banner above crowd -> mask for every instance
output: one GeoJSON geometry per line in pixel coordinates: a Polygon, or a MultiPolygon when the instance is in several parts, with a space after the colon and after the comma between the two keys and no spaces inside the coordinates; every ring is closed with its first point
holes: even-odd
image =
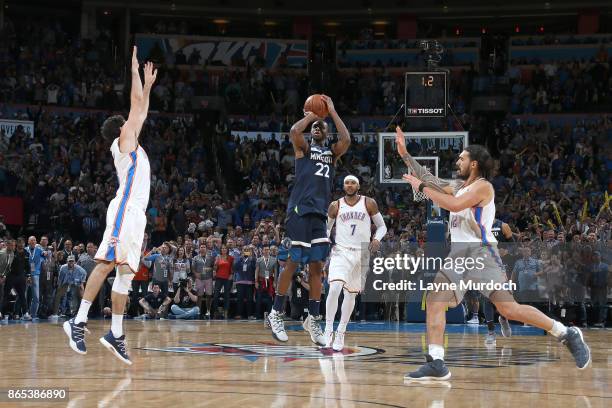
{"type": "Polygon", "coordinates": [[[25,133],[31,137],[35,136],[34,135],[34,121],[14,120],[4,119],[0,119],[0,132],[10,139],[18,128],[21,127],[25,133]]]}
{"type": "Polygon", "coordinates": [[[143,60],[149,60],[159,63],[174,65],[201,65],[225,67],[236,67],[252,65],[257,62],[266,68],[307,68],[308,41],[301,40],[263,39],[169,35],[137,34],[136,39],[136,44],[138,48],[138,59],[143,60]]]}

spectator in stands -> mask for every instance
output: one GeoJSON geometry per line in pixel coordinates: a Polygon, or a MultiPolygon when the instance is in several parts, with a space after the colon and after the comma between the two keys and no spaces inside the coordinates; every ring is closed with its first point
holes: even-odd
{"type": "MultiPolygon", "coordinates": [[[[238,319],[242,318],[249,319],[253,319],[253,303],[256,263],[257,258],[254,252],[254,248],[251,246],[244,246],[242,256],[238,260],[237,268],[234,268],[234,279],[237,291],[237,314],[234,318],[238,319]],[[246,315],[245,312],[245,302],[246,304],[246,315]]],[[[236,265],[236,260],[233,264],[236,265]]]]}
{"type": "Polygon", "coordinates": [[[170,298],[163,294],[158,283],[153,283],[151,289],[153,290],[145,296],[140,299],[139,302],[145,313],[144,315],[146,318],[157,319],[164,317],[166,315],[168,306],[172,301],[170,298]]]}
{"type": "Polygon", "coordinates": [[[221,248],[220,253],[216,258],[213,267],[214,291],[212,304],[211,306],[212,314],[217,312],[218,301],[221,294],[221,290],[223,290],[224,304],[224,318],[228,320],[229,316],[230,294],[232,287],[232,278],[234,274],[232,267],[234,263],[234,258],[228,254],[228,249],[226,245],[222,245],[221,248]]]}
{"type": "Polygon", "coordinates": [[[4,303],[5,298],[8,294],[9,291],[5,291],[5,288],[9,274],[11,274],[12,268],[12,264],[15,258],[15,249],[16,244],[14,239],[10,239],[4,242],[5,246],[4,248],[0,249],[0,320],[2,317],[2,313],[5,312],[6,314],[6,306],[4,303]]]}
{"type": "Polygon", "coordinates": [[[170,253],[170,245],[165,241],[160,248],[153,248],[150,255],[144,258],[145,261],[152,262],[153,271],[152,276],[153,283],[158,283],[164,295],[168,295],[168,290],[171,283],[173,268],[173,259],[170,253]]]}
{"type": "Polygon", "coordinates": [[[181,319],[194,319],[198,317],[200,313],[198,306],[196,306],[197,296],[193,290],[191,278],[187,278],[180,281],[173,300],[175,302],[171,307],[171,313],[170,318],[181,319]]]}
{"type": "Polygon", "coordinates": [[[272,305],[272,300],[274,296],[274,284],[278,275],[278,262],[276,256],[271,256],[271,248],[267,246],[263,248],[262,256],[257,259],[255,275],[256,305],[256,317],[260,319],[264,317],[264,313],[270,313],[272,305]]]}
{"type": "Polygon", "coordinates": [[[606,323],[608,312],[607,297],[608,299],[608,289],[610,285],[610,280],[612,276],[610,273],[610,266],[602,261],[601,251],[594,251],[593,254],[594,255],[590,273],[588,278],[590,282],[590,292],[591,300],[595,314],[595,320],[594,327],[604,328],[606,323]]]}
{"type": "Polygon", "coordinates": [[[73,298],[72,303],[67,310],[63,310],[65,315],[71,315],[71,311],[77,308],[84,289],[84,283],[86,279],[86,271],[81,267],[76,264],[74,255],[68,255],[66,258],[67,263],[61,266],[59,271],[57,287],[53,309],[52,318],[58,318],[60,303],[62,299],[69,291],[72,292],[73,298]],[[74,298],[79,298],[78,303],[74,298]]]}
{"type": "Polygon", "coordinates": [[[192,274],[195,278],[196,290],[198,297],[198,306],[202,311],[202,301],[205,300],[206,312],[207,317],[211,317],[211,308],[213,289],[213,267],[215,259],[211,250],[207,249],[206,243],[199,243],[199,254],[194,257],[191,266],[191,270],[192,274]]]}

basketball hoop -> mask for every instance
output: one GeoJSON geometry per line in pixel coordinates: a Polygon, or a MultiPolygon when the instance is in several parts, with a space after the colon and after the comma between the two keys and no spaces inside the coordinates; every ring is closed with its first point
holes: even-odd
{"type": "Polygon", "coordinates": [[[426,193],[421,192],[414,188],[415,187],[411,185],[411,186],[413,193],[413,200],[416,202],[424,201],[425,200],[429,198],[424,194],[426,193]]]}

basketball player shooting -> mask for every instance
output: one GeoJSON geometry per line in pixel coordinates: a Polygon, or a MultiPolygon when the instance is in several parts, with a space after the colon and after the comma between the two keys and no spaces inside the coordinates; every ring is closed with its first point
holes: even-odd
{"type": "Polygon", "coordinates": [[[142,85],[138,69],[137,50],[134,46],[131,64],[131,82],[130,111],[127,121],[120,115],[109,117],[102,125],[102,137],[106,140],[113,140],[110,148],[119,181],[119,187],[107,210],[106,227],[101,244],[95,257],[97,264],[87,281],[83,298],[76,317],[64,323],[63,328],[69,338],[69,345],[76,353],[83,354],[87,352],[84,336],[89,308],[110,272],[116,267],[117,273],[112,286],[112,321],[111,330],[99,341],[120,360],[128,365],[132,364],[127,352],[122,323],[126,301],[131,282],[139,266],[142,245],[146,223],[145,212],[149,201],[150,181],[150,164],[144,149],[138,144],[138,137],[148,113],[150,91],[156,79],[157,71],[151,62],[144,63],[144,86],[142,85]]]}
{"type": "Polygon", "coordinates": [[[289,199],[285,226],[287,237],[292,241],[286,266],[279,276],[278,288],[272,311],[267,317],[274,339],[283,342],[289,341],[284,327],[283,315],[289,287],[299,263],[309,263],[309,292],[308,315],[303,324],[304,329],[309,333],[312,341],[321,346],[325,344],[319,322],[320,318],[321,277],[322,265],[328,254],[329,244],[326,227],[327,210],[331,200],[335,163],[350,147],[350,135],[347,128],[335,110],[333,101],[323,94],[321,97],[338,131],[338,141],[330,147],[327,146],[328,124],[313,112],[305,112],[305,117],[294,124],[289,132],[295,154],[295,177],[289,199]],[[309,145],[303,134],[304,130],[310,126],[312,140],[309,145]]]}
{"type": "MultiPolygon", "coordinates": [[[[484,269],[468,269],[462,273],[449,268],[440,270],[436,276],[435,283],[454,283],[474,281],[480,282],[503,283],[507,280],[497,249],[497,241],[492,232],[492,225],[495,218],[494,187],[487,179],[493,167],[493,160],[486,149],[479,145],[470,145],[462,151],[456,163],[460,182],[453,185],[444,182],[427,172],[408,154],[402,129],[396,127],[396,141],[398,152],[407,166],[414,174],[404,175],[403,179],[409,182],[413,188],[423,193],[436,204],[450,212],[451,249],[448,257],[480,258],[484,260],[484,269]]],[[[510,291],[498,290],[487,291],[481,290],[482,294],[489,298],[500,314],[509,320],[516,320],[545,330],[568,347],[579,369],[585,369],[591,361],[591,353],[579,328],[573,327],[568,328],[560,322],[551,319],[534,307],[517,303],[510,291]]],[[[444,354],[443,337],[445,329],[445,312],[447,307],[454,307],[461,302],[465,291],[446,289],[428,292],[426,302],[426,312],[428,347],[429,352],[426,356],[426,364],[405,376],[406,381],[448,380],[452,375],[444,363],[444,354]]]]}
{"type": "Polygon", "coordinates": [[[369,252],[377,252],[380,248],[380,243],[387,231],[386,225],[375,200],[358,194],[359,188],[359,179],[353,175],[349,175],[344,178],[344,197],[331,203],[328,212],[327,232],[329,237],[335,222],[335,244],[331,252],[328,280],[330,284],[326,302],[326,323],[324,335],[326,349],[332,347],[334,351],[341,351],[344,346],[345,331],[354,307],[356,295],[364,289],[366,275],[369,268],[369,252]],[[344,289],[344,295],[341,310],[341,318],[332,342],[334,318],[336,314],[340,294],[344,289]],[[371,225],[373,221],[376,230],[372,239],[371,225]],[[363,247],[367,242],[368,248],[363,247]]]}

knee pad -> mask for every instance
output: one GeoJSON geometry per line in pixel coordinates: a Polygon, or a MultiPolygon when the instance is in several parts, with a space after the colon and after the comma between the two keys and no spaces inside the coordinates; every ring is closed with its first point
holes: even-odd
{"type": "Polygon", "coordinates": [[[112,287],[112,291],[116,292],[123,295],[127,295],[131,287],[131,283],[134,277],[134,273],[118,273],[114,280],[112,287]]]}

